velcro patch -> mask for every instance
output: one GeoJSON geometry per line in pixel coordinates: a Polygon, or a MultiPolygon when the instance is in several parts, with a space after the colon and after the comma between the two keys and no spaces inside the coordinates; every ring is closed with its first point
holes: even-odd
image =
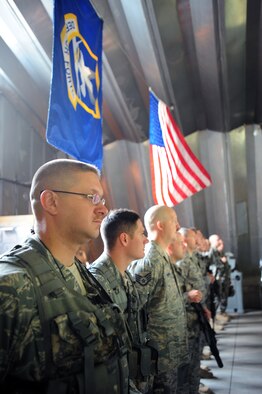
{"type": "Polygon", "coordinates": [[[149,273],[143,276],[136,274],[135,275],[136,283],[137,281],[140,285],[144,286],[146,285],[151,281],[152,277],[151,273],[149,273]]]}

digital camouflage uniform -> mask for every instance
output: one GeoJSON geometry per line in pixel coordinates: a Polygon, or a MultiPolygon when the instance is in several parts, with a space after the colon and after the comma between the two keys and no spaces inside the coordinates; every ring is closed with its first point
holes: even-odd
{"type": "Polygon", "coordinates": [[[158,393],[176,393],[177,377],[177,367],[184,364],[188,361],[186,313],[182,294],[179,285],[177,274],[167,254],[154,242],[150,242],[146,247],[146,253],[145,257],[132,263],[128,268],[136,280],[136,285],[141,297],[143,303],[145,304],[148,316],[148,323],[147,328],[149,337],[153,339],[156,344],[158,352],[158,373],[154,380],[154,387],[153,392],[158,393]]]}
{"type": "Polygon", "coordinates": [[[197,313],[195,309],[189,301],[188,303],[187,292],[193,289],[202,291],[203,296],[202,303],[205,303],[206,291],[207,293],[206,286],[201,269],[200,268],[198,260],[195,254],[187,255],[184,259],[177,262],[175,266],[180,274],[181,287],[184,294],[187,317],[187,325],[189,341],[189,355],[190,357],[185,374],[184,380],[181,385],[178,386],[177,394],[197,394],[199,389],[200,377],[199,371],[200,369],[200,354],[202,349],[200,347],[200,336],[201,338],[200,325],[197,313]]]}
{"type": "Polygon", "coordinates": [[[208,252],[198,252],[194,253],[196,259],[197,257],[198,265],[200,268],[203,276],[206,289],[205,297],[204,300],[206,304],[206,305],[211,312],[212,317],[214,320],[215,312],[214,295],[215,291],[215,287],[214,285],[210,283],[210,280],[207,273],[212,271],[211,270],[210,268],[211,264],[211,260],[210,253],[208,252]]]}
{"type": "Polygon", "coordinates": [[[127,308],[128,299],[124,282],[124,280],[120,272],[113,262],[111,258],[104,252],[99,258],[90,265],[89,270],[94,276],[107,293],[111,298],[113,302],[119,306],[122,312],[126,312],[127,308]]]}
{"type": "Polygon", "coordinates": [[[197,259],[198,263],[198,265],[201,271],[204,278],[206,278],[206,276],[210,266],[210,257],[209,252],[198,252],[200,251],[193,253],[193,257],[194,255],[197,259]]]}
{"type": "Polygon", "coordinates": [[[22,247],[1,256],[0,263],[0,378],[1,393],[44,393],[53,394],[120,393],[128,391],[128,370],[126,352],[129,345],[125,325],[120,313],[96,290],[92,277],[80,263],[76,263],[84,284],[87,294],[82,296],[78,283],[69,270],[55,259],[36,237],[27,240],[22,247]]]}
{"type": "Polygon", "coordinates": [[[222,262],[221,258],[226,256],[223,252],[219,252],[215,249],[211,249],[210,254],[211,264],[212,270],[216,280],[217,288],[217,293],[218,303],[220,308],[220,312],[223,313],[226,311],[228,301],[229,291],[231,284],[231,268],[228,261],[222,262]]]}
{"type": "Polygon", "coordinates": [[[152,381],[151,371],[153,362],[151,362],[151,348],[147,346],[149,339],[146,330],[146,325],[144,311],[142,307],[137,289],[135,287],[134,281],[131,275],[127,272],[122,276],[120,272],[108,254],[104,253],[88,268],[95,277],[110,297],[114,303],[118,305],[124,314],[132,336],[133,348],[129,358],[130,364],[130,374],[134,383],[139,390],[144,393],[148,392],[151,379],[152,381]],[[141,360],[143,360],[143,364],[141,368],[141,360]]]}

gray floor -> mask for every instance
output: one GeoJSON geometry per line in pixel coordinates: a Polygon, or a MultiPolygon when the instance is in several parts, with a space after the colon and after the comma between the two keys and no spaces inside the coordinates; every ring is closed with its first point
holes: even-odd
{"type": "Polygon", "coordinates": [[[213,358],[207,361],[202,361],[202,363],[210,367],[215,377],[214,379],[201,379],[201,382],[208,386],[216,394],[242,394],[257,393],[262,394],[262,311],[252,311],[239,315],[235,315],[225,327],[223,331],[217,335],[218,347],[224,366],[222,369],[218,368],[216,362],[213,358]]]}

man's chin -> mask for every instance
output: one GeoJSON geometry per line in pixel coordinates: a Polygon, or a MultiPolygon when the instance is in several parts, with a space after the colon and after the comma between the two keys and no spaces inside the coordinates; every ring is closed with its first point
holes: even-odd
{"type": "Polygon", "coordinates": [[[97,239],[99,237],[100,233],[100,228],[98,229],[97,230],[93,232],[91,240],[92,239],[97,239]]]}
{"type": "Polygon", "coordinates": [[[90,240],[94,240],[98,238],[99,237],[100,231],[99,230],[95,230],[92,232],[88,232],[90,233],[86,234],[86,241],[90,240]]]}

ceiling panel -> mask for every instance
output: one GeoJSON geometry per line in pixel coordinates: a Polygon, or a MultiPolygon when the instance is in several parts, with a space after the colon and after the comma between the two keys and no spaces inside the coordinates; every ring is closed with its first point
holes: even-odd
{"type": "MultiPolygon", "coordinates": [[[[94,6],[104,21],[103,48],[104,145],[120,139],[138,142],[148,139],[148,86],[152,87],[156,94],[169,105],[177,122],[185,135],[204,129],[225,132],[247,123],[262,122],[262,102],[261,97],[262,85],[261,70],[262,66],[261,29],[261,0],[135,0],[93,0],[94,6]]],[[[38,129],[42,132],[46,122],[51,68],[52,38],[52,23],[51,18],[52,0],[0,0],[1,9],[0,24],[0,64],[1,72],[23,102],[18,108],[21,112],[27,106],[27,115],[32,110],[32,118],[38,119],[38,129]]],[[[2,82],[2,94],[6,94],[6,83],[4,91],[2,82]]]]}

